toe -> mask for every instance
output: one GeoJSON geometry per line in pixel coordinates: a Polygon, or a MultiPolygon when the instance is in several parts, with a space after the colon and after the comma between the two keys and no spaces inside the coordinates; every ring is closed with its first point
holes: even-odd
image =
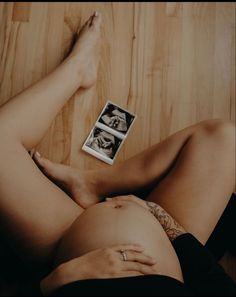
{"type": "Polygon", "coordinates": [[[100,28],[101,23],[102,19],[101,14],[99,12],[95,12],[94,15],[92,22],[92,25],[96,28],[100,28]]]}
{"type": "Polygon", "coordinates": [[[37,152],[35,154],[34,152],[33,158],[39,166],[46,170],[47,171],[51,171],[52,167],[53,167],[53,163],[49,160],[40,156],[37,152]]]}
{"type": "Polygon", "coordinates": [[[95,13],[90,17],[89,22],[89,26],[92,26],[95,16],[95,13]]]}
{"type": "Polygon", "coordinates": [[[37,154],[37,152],[36,152],[33,157],[36,163],[42,170],[46,175],[60,181],[67,182],[70,180],[72,171],[70,167],[62,164],[56,163],[53,162],[45,158],[44,158],[37,154]]]}
{"type": "Polygon", "coordinates": [[[81,32],[83,31],[89,27],[92,20],[93,15],[92,17],[91,15],[88,20],[87,18],[87,20],[83,25],[78,31],[79,33],[83,33],[81,32]]]}
{"type": "Polygon", "coordinates": [[[85,26],[91,26],[92,22],[93,22],[94,14],[90,16],[88,20],[87,20],[85,24],[87,25],[85,26]]]}
{"type": "Polygon", "coordinates": [[[36,151],[36,149],[34,148],[29,151],[27,152],[30,154],[31,158],[32,158],[36,151]]]}
{"type": "Polygon", "coordinates": [[[91,21],[91,16],[84,24],[82,28],[84,29],[88,28],[91,21]]]}

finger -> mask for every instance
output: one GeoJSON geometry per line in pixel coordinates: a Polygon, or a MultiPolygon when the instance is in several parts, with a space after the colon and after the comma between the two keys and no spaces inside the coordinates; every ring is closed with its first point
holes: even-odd
{"type": "Polygon", "coordinates": [[[139,201],[140,199],[135,197],[132,195],[127,195],[123,196],[119,196],[112,198],[113,200],[118,201],[127,201],[131,202],[130,201],[134,202],[139,203],[139,201]]]}
{"type": "Polygon", "coordinates": [[[118,196],[111,198],[106,198],[106,200],[121,201],[127,201],[131,199],[127,197],[130,197],[126,195],[127,196],[118,196]]]}
{"type": "Polygon", "coordinates": [[[138,262],[142,264],[150,265],[154,265],[156,262],[157,261],[153,258],[143,253],[131,251],[125,251],[126,255],[127,261],[138,262]]]}
{"type": "Polygon", "coordinates": [[[143,202],[142,199],[139,198],[133,195],[128,195],[127,198],[132,201],[138,203],[143,202]]]}
{"type": "Polygon", "coordinates": [[[126,261],[122,263],[124,264],[124,270],[129,271],[136,271],[143,274],[147,275],[148,274],[157,274],[153,267],[145,264],[134,262],[126,261]]]}
{"type": "Polygon", "coordinates": [[[114,250],[118,252],[123,251],[121,250],[127,251],[131,250],[132,251],[142,252],[144,249],[141,245],[135,244],[129,244],[125,245],[121,245],[113,246],[114,250]]]}

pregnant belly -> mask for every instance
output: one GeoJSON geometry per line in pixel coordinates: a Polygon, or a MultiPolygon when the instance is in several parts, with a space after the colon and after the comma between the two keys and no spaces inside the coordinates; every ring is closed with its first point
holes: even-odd
{"type": "Polygon", "coordinates": [[[73,224],[62,240],[56,255],[56,265],[80,256],[90,251],[100,248],[123,244],[139,244],[145,248],[144,252],[149,255],[155,258],[157,262],[156,267],[158,274],[166,275],[177,279],[183,281],[180,265],[176,254],[170,242],[161,226],[154,216],[147,210],[135,203],[130,201],[126,201],[118,202],[109,201],[97,204],[85,210],[73,224]]]}

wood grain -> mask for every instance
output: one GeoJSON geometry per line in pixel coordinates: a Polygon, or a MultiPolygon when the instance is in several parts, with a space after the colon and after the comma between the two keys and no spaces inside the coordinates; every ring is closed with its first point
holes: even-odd
{"type": "Polygon", "coordinates": [[[16,2],[15,4],[14,2],[13,12],[12,21],[27,22],[29,21],[30,17],[30,11],[31,3],[27,2],[16,2]]]}
{"type": "Polygon", "coordinates": [[[107,166],[81,151],[81,146],[103,106],[108,98],[113,101],[137,114],[138,118],[128,138],[120,151],[117,162],[136,154],[150,145],[163,139],[172,133],[186,126],[207,118],[221,118],[235,120],[235,16],[234,3],[122,3],[29,3],[22,2],[18,3],[0,3],[0,53],[1,57],[0,74],[0,103],[4,103],[11,97],[42,77],[57,66],[69,50],[74,34],[90,14],[95,10],[99,10],[103,15],[103,41],[102,56],[97,85],[81,96],[75,94],[59,115],[39,146],[41,152],[54,160],[61,161],[84,168],[102,167],[107,166]],[[142,136],[139,142],[134,141],[142,136]]]}
{"type": "MultiPolygon", "coordinates": [[[[38,80],[57,66],[69,50],[74,34],[92,12],[99,10],[103,16],[102,36],[103,34],[102,54],[97,85],[85,93],[77,92],[59,114],[38,147],[41,153],[50,159],[83,169],[94,168],[102,168],[109,166],[85,153],[80,149],[83,143],[105,103],[109,99],[137,114],[138,118],[120,152],[116,162],[124,160],[182,128],[205,119],[217,118],[230,119],[235,122],[235,3],[198,2],[126,3],[113,2],[107,3],[100,2],[90,3],[69,2],[53,3],[6,3],[0,2],[0,104],[8,101],[11,97],[38,80]]],[[[233,273],[236,279],[235,269],[233,273]]]]}

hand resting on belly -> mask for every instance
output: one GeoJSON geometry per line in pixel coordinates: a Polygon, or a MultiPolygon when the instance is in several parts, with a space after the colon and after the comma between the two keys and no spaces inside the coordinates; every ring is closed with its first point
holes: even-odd
{"type": "Polygon", "coordinates": [[[169,240],[160,224],[154,216],[147,210],[132,201],[115,201],[111,201],[99,203],[90,207],[84,211],[72,225],[63,238],[57,252],[55,259],[55,267],[60,264],[81,256],[94,250],[108,248],[117,245],[132,244],[141,245],[144,249],[144,253],[150,256],[156,260],[154,267],[156,274],[166,275],[177,279],[183,281],[180,265],[176,254],[169,240]]]}
{"type": "Polygon", "coordinates": [[[54,291],[62,286],[75,281],[86,279],[91,279],[112,278],[156,274],[154,266],[156,262],[154,259],[144,254],[142,246],[134,245],[121,245],[108,248],[94,250],[60,265],[41,282],[41,290],[45,296],[49,295],[54,291]],[[122,251],[125,251],[125,260],[122,255],[122,251]]]}

